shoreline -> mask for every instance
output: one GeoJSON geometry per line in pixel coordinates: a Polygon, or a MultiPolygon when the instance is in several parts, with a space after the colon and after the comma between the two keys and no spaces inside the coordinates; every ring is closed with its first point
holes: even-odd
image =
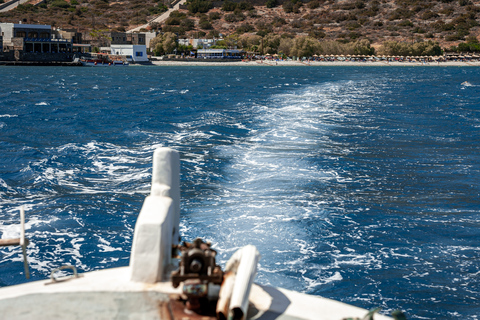
{"type": "MultiPolygon", "coordinates": [[[[334,66],[339,67],[387,67],[391,66],[396,67],[480,67],[480,61],[458,61],[438,62],[434,61],[424,63],[420,62],[376,61],[368,61],[364,62],[356,61],[293,61],[270,61],[266,60],[246,61],[217,61],[207,60],[209,61],[193,60],[188,61],[182,60],[152,60],[147,63],[131,63],[130,66],[244,66],[251,67],[255,66],[272,67],[330,67],[334,66]]],[[[82,66],[81,64],[70,62],[12,61],[0,61],[0,66],[82,66]]]]}
{"type": "Polygon", "coordinates": [[[178,61],[170,60],[166,61],[154,60],[150,64],[157,66],[263,66],[267,67],[284,66],[351,66],[382,66],[386,67],[391,66],[402,66],[409,67],[416,66],[420,67],[437,66],[446,67],[450,66],[461,67],[480,67],[480,61],[470,62],[455,61],[443,62],[429,62],[425,63],[419,62],[397,62],[377,61],[373,62],[369,61],[365,62],[353,61],[312,61],[308,62],[298,61],[264,61],[259,60],[255,61],[243,61],[221,62],[210,61],[206,62],[200,61],[178,61]]]}

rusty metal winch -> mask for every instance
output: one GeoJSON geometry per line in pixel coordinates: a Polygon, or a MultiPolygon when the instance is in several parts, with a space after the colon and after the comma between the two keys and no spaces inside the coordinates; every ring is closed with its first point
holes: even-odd
{"type": "Polygon", "coordinates": [[[172,272],[171,279],[173,287],[178,287],[183,281],[183,293],[187,298],[186,307],[190,310],[199,310],[202,306],[201,300],[207,298],[211,284],[217,285],[221,285],[223,278],[223,272],[217,264],[215,259],[217,252],[211,248],[211,244],[204,242],[202,239],[198,238],[191,243],[184,242],[179,248],[181,252],[181,257],[179,269],[172,272]]]}

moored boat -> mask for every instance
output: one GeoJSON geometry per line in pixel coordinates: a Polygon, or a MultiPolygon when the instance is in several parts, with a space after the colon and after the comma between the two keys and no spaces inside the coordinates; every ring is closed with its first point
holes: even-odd
{"type": "Polygon", "coordinates": [[[129,64],[127,60],[113,59],[107,55],[96,55],[98,56],[84,57],[80,57],[79,62],[84,66],[96,67],[123,66],[128,66],[129,64]]]}

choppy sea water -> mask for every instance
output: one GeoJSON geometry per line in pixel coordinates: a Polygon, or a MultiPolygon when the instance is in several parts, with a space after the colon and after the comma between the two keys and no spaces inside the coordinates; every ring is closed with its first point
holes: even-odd
{"type": "MultiPolygon", "coordinates": [[[[134,225],[145,196],[149,193],[153,150],[161,145],[175,148],[181,153],[181,234],[186,241],[201,237],[212,242],[219,253],[219,262],[222,266],[236,249],[254,243],[262,255],[256,282],[327,297],[369,309],[380,306],[385,314],[400,307],[410,319],[479,319],[480,312],[480,79],[478,68],[442,67],[155,67],[100,68],[0,67],[0,233],[2,238],[19,237],[18,208],[23,205],[27,211],[28,256],[33,280],[47,279],[52,269],[67,264],[75,265],[81,272],[128,265],[134,225]]],[[[0,287],[25,282],[20,248],[0,248],[0,287]]]]}

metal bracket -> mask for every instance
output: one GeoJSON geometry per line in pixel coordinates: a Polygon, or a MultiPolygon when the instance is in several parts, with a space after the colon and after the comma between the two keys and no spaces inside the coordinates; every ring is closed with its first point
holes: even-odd
{"type": "Polygon", "coordinates": [[[45,283],[48,284],[57,283],[67,281],[75,278],[79,278],[80,276],[77,272],[76,268],[74,266],[70,265],[64,265],[66,266],[62,266],[53,270],[52,271],[50,275],[50,279],[53,281],[49,283],[45,283]],[[66,270],[64,269],[70,269],[73,271],[73,275],[68,277],[61,278],[57,278],[55,277],[55,273],[62,270],[66,270]]]}

